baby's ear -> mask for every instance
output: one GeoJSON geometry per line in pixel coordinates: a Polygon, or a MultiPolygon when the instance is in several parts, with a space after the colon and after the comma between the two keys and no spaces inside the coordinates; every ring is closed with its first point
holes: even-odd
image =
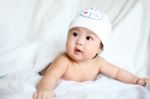
{"type": "Polygon", "coordinates": [[[104,49],[103,48],[104,46],[102,42],[100,44],[100,51],[104,49]]]}

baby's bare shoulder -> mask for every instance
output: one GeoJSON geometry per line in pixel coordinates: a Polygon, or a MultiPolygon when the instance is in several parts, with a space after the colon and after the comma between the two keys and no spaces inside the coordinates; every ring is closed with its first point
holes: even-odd
{"type": "Polygon", "coordinates": [[[102,57],[97,57],[96,62],[95,61],[96,65],[97,65],[101,68],[110,67],[112,65],[102,57]]]}
{"type": "Polygon", "coordinates": [[[64,64],[70,61],[69,60],[69,59],[67,55],[65,54],[67,53],[62,53],[58,55],[53,62],[55,63],[56,62],[63,63],[64,64]]]}
{"type": "Polygon", "coordinates": [[[65,53],[61,53],[55,58],[58,59],[67,59],[67,57],[65,53]]]}
{"type": "Polygon", "coordinates": [[[98,58],[97,56],[95,60],[97,64],[101,64],[106,62],[104,58],[99,56],[98,58]]]}

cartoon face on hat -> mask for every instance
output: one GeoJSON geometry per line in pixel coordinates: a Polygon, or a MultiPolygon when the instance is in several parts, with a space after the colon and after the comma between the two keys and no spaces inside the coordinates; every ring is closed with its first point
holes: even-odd
{"type": "Polygon", "coordinates": [[[90,8],[88,9],[82,10],[73,20],[70,25],[69,28],[70,29],[77,27],[81,27],[86,28],[94,32],[99,38],[102,42],[104,46],[105,46],[105,45],[107,42],[108,37],[111,31],[111,25],[110,21],[109,21],[107,16],[103,13],[99,11],[95,8],[90,8]]]}

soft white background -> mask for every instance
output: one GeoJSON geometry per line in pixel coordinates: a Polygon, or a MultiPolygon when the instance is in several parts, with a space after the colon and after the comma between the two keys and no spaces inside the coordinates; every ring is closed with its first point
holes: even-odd
{"type": "Polygon", "coordinates": [[[34,67],[34,71],[38,71],[45,67],[57,54],[65,49],[65,41],[68,29],[69,23],[79,10],[93,6],[109,15],[113,28],[113,30],[110,36],[109,42],[104,51],[102,55],[109,61],[121,67],[126,69],[135,74],[146,77],[146,76],[150,76],[150,67],[149,69],[150,60],[149,62],[150,56],[149,52],[150,50],[150,6],[149,8],[150,0],[93,0],[56,0],[0,0],[0,74],[7,73],[8,71],[11,72],[11,69],[17,69],[19,67],[23,69],[27,67],[34,67]],[[20,50],[22,53],[17,52],[20,50]]]}
{"type": "MultiPolygon", "coordinates": [[[[67,35],[68,29],[69,24],[73,18],[79,10],[93,6],[109,15],[112,26],[112,32],[108,43],[105,47],[104,51],[101,55],[111,62],[139,76],[144,77],[150,77],[150,66],[149,68],[150,60],[150,5],[150,0],[0,0],[0,99],[31,99],[32,95],[35,90],[35,85],[39,78],[36,72],[40,71],[52,61],[56,55],[65,50],[65,40],[67,35]]],[[[134,86],[126,85],[122,83],[109,79],[105,77],[100,77],[100,79],[95,82],[87,82],[83,83],[69,82],[65,81],[61,83],[59,87],[56,89],[57,99],[96,99],[96,97],[101,97],[104,99],[123,99],[149,99],[150,95],[148,89],[141,86],[134,86]],[[89,94],[92,92],[94,94],[89,94]]]]}

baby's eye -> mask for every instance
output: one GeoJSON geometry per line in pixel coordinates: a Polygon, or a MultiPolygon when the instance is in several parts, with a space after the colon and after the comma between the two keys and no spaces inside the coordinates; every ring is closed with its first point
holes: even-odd
{"type": "Polygon", "coordinates": [[[88,40],[92,40],[94,39],[90,36],[87,36],[86,39],[88,40]]]}
{"type": "Polygon", "coordinates": [[[74,32],[73,31],[73,35],[74,37],[78,36],[78,33],[74,32]]]}

